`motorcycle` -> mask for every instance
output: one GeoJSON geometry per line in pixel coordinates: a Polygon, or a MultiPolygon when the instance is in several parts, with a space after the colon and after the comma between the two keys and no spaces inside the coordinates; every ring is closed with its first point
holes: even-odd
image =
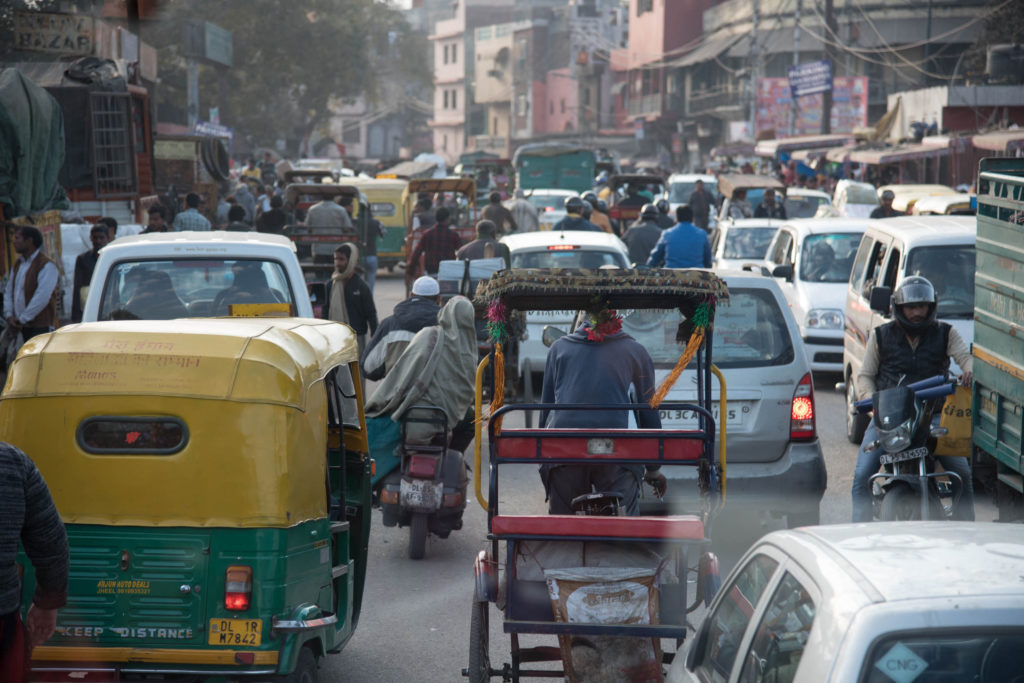
{"type": "Polygon", "coordinates": [[[869,452],[881,449],[880,462],[882,470],[871,477],[875,516],[883,521],[949,519],[958,503],[964,484],[956,472],[935,472],[935,444],[937,438],[945,434],[945,428],[933,426],[933,416],[943,397],[953,394],[957,383],[939,375],[910,385],[893,387],[875,392],[873,397],[854,403],[859,413],[874,412],[873,422],[879,437],[866,447],[869,452]],[[952,500],[948,507],[942,500],[952,500]]]}
{"type": "Polygon", "coordinates": [[[462,529],[462,516],[465,509],[468,480],[462,452],[452,447],[452,434],[448,427],[444,411],[437,407],[414,406],[401,418],[400,467],[384,480],[380,495],[384,526],[410,527],[408,554],[411,560],[424,558],[427,536],[431,533],[441,538],[447,538],[452,531],[462,529]],[[420,437],[424,431],[431,435],[425,439],[420,437]]]}

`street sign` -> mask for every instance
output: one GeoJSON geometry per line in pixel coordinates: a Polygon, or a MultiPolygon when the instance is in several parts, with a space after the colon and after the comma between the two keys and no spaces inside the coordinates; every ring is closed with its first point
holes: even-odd
{"type": "Polygon", "coordinates": [[[793,97],[799,97],[826,92],[832,89],[832,69],[831,64],[827,59],[788,67],[787,72],[789,83],[793,97]]]}
{"type": "Polygon", "coordinates": [[[93,17],[85,15],[14,11],[14,24],[13,47],[18,50],[44,52],[65,55],[91,55],[96,49],[93,17]]]}
{"type": "Polygon", "coordinates": [[[209,22],[205,22],[205,59],[230,67],[233,65],[233,47],[232,32],[209,22]]]}
{"type": "Polygon", "coordinates": [[[194,127],[195,134],[199,135],[203,135],[228,139],[229,141],[233,139],[233,129],[229,127],[216,123],[201,121],[197,121],[194,127]]]}

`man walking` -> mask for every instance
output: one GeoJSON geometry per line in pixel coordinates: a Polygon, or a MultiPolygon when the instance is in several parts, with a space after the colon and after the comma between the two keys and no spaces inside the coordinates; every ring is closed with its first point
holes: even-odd
{"type": "Polygon", "coordinates": [[[56,630],[57,610],[67,603],[69,567],[69,548],[65,529],[46,484],[35,465],[22,451],[7,443],[0,443],[0,681],[16,683],[26,680],[27,661],[26,656],[30,649],[46,642],[56,630]],[[32,601],[23,626],[20,616],[20,600],[22,589],[22,578],[17,561],[19,540],[34,570],[35,582],[32,601]]]}
{"type": "Polygon", "coordinates": [[[98,257],[98,251],[109,242],[109,232],[106,225],[98,223],[90,229],[90,240],[94,248],[77,256],[74,269],[72,295],[72,307],[71,316],[72,322],[79,323],[82,319],[82,306],[85,293],[83,290],[89,286],[98,257]]]}
{"type": "Polygon", "coordinates": [[[417,332],[424,328],[437,324],[437,317],[440,310],[440,290],[438,282],[429,276],[422,276],[413,283],[410,297],[395,306],[393,314],[382,320],[366,348],[362,363],[363,374],[368,380],[378,381],[384,378],[393,367],[417,332]]]}
{"type": "Polygon", "coordinates": [[[893,209],[893,203],[895,196],[891,190],[885,190],[880,197],[880,206],[875,208],[870,214],[869,218],[883,218],[896,217],[904,215],[902,212],[893,209]]]}
{"type": "Polygon", "coordinates": [[[449,227],[450,213],[446,207],[440,207],[435,212],[436,224],[430,228],[422,232],[420,239],[407,262],[407,272],[411,274],[420,273],[420,262],[422,258],[422,274],[437,275],[440,261],[454,259],[457,251],[461,245],[461,240],[458,234],[449,227]]]}
{"type": "Polygon", "coordinates": [[[365,346],[367,332],[372,336],[378,325],[378,319],[372,293],[367,285],[357,272],[358,248],[353,243],[345,243],[334,250],[334,261],[335,271],[326,288],[326,304],[322,314],[324,318],[349,325],[356,334],[360,357],[365,346]]]}
{"type": "Polygon", "coordinates": [[[513,233],[518,231],[518,226],[510,210],[502,204],[502,198],[499,192],[495,191],[490,193],[489,198],[489,203],[483,210],[480,218],[492,221],[497,228],[499,235],[504,235],[513,233]]]}
{"type": "Polygon", "coordinates": [[[510,213],[517,228],[517,233],[533,232],[539,230],[539,215],[536,207],[529,200],[525,198],[525,193],[521,188],[517,188],[514,192],[514,199],[510,200],[506,205],[510,213]]]}
{"type": "Polygon", "coordinates": [[[690,206],[683,205],[676,208],[677,225],[663,233],[651,253],[645,264],[650,267],[683,268],[701,267],[710,268],[712,264],[712,256],[707,233],[692,223],[693,212],[690,206]]]}
{"type": "Polygon", "coordinates": [[[161,232],[167,232],[168,228],[166,220],[167,212],[163,205],[155,204],[148,208],[148,223],[146,227],[142,232],[146,234],[161,232]]]}
{"type": "Polygon", "coordinates": [[[186,196],[185,200],[186,206],[186,210],[176,215],[173,222],[174,231],[211,231],[211,226],[210,221],[198,211],[201,202],[201,198],[198,194],[190,192],[186,196]]]}
{"type": "Polygon", "coordinates": [[[13,247],[20,257],[14,262],[13,271],[7,283],[4,296],[4,309],[8,326],[15,332],[21,332],[24,341],[53,329],[56,323],[56,314],[58,267],[41,250],[43,240],[41,232],[33,226],[23,226],[16,230],[13,237],[13,247]]]}
{"type": "Polygon", "coordinates": [[[695,182],[695,187],[688,200],[688,203],[692,210],[693,214],[693,223],[706,232],[708,231],[710,211],[713,203],[712,198],[705,188],[703,180],[699,179],[695,182]]]}

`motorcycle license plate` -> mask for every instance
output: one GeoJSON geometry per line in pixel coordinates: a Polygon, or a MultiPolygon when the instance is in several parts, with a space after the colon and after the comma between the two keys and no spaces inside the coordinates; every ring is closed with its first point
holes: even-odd
{"type": "Polygon", "coordinates": [[[433,510],[440,508],[443,494],[442,483],[419,479],[403,479],[400,483],[400,502],[403,507],[416,508],[422,508],[433,510]]]}
{"type": "Polygon", "coordinates": [[[880,456],[880,463],[884,465],[891,464],[908,460],[917,459],[928,455],[928,450],[925,446],[913,449],[893,454],[886,453],[880,456]]]}

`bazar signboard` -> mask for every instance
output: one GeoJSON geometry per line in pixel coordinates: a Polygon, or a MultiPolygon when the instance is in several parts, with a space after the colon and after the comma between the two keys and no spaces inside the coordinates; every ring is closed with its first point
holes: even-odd
{"type": "MultiPolygon", "coordinates": [[[[794,105],[788,78],[763,78],[758,80],[755,128],[757,132],[774,130],[777,138],[789,136],[792,124],[792,135],[816,135],[820,133],[823,104],[823,95],[817,94],[797,98],[794,105]]],[[[831,131],[835,133],[846,133],[867,125],[868,76],[850,77],[833,78],[833,103],[831,115],[831,131]]]]}
{"type": "Polygon", "coordinates": [[[14,39],[15,49],[20,50],[70,55],[92,55],[95,47],[93,17],[80,15],[17,11],[14,14],[14,39]]]}
{"type": "Polygon", "coordinates": [[[787,67],[787,76],[793,97],[800,97],[827,92],[833,88],[833,80],[831,64],[827,59],[787,67]]]}

